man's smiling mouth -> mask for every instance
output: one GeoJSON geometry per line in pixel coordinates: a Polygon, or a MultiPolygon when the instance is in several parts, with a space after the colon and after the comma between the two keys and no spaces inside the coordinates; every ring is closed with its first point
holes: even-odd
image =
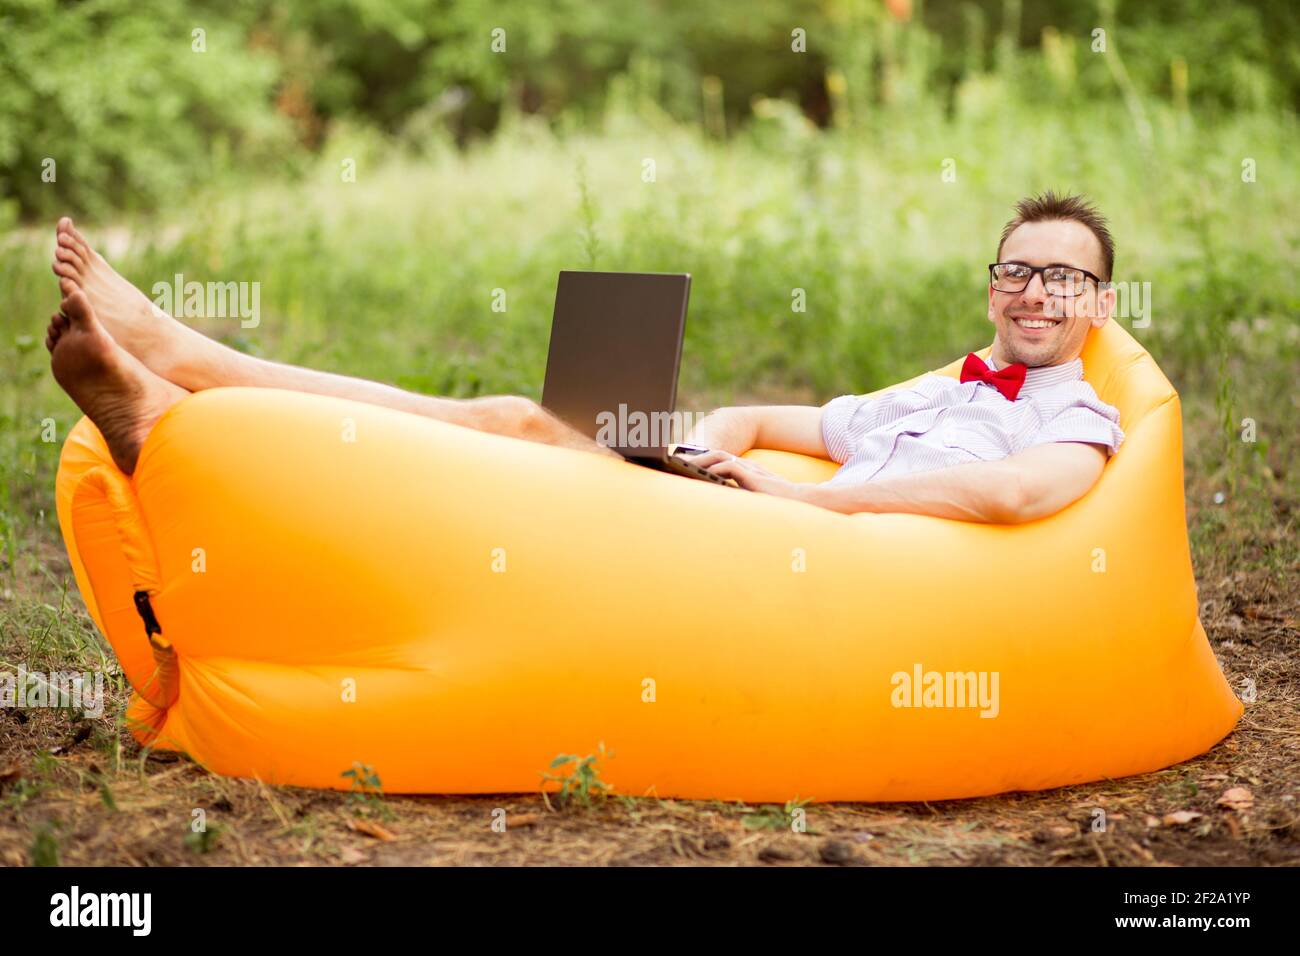
{"type": "Polygon", "coordinates": [[[1034,330],[1049,329],[1059,325],[1062,320],[1049,318],[1039,315],[1032,316],[1011,316],[1012,320],[1023,329],[1030,330],[1034,330]]]}

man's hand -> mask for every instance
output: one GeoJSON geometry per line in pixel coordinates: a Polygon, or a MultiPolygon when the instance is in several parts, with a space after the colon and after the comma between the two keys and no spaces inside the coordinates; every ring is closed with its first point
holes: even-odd
{"type": "Polygon", "coordinates": [[[733,479],[744,489],[804,501],[812,485],[791,482],[753,462],[736,456],[724,450],[714,449],[699,455],[687,457],[690,462],[722,477],[733,479]]]}

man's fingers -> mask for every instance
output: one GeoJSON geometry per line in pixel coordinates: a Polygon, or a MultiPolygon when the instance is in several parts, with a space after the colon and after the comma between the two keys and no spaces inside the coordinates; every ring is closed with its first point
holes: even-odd
{"type": "Polygon", "coordinates": [[[713,449],[702,454],[694,456],[683,456],[691,463],[721,477],[732,479],[743,488],[755,491],[764,480],[777,479],[778,476],[755,464],[721,449],[713,449]]]}
{"type": "Polygon", "coordinates": [[[740,457],[733,456],[711,466],[707,469],[716,473],[721,466],[734,466],[738,472],[775,479],[779,477],[761,466],[740,457]]]}
{"type": "Polygon", "coordinates": [[[734,480],[744,489],[753,490],[760,476],[756,475],[742,464],[739,459],[732,458],[715,464],[707,469],[713,474],[734,480]]]}
{"type": "Polygon", "coordinates": [[[705,468],[707,468],[711,465],[719,462],[728,461],[735,457],[730,453],[721,449],[713,449],[699,455],[691,456],[682,456],[692,464],[705,468]]]}

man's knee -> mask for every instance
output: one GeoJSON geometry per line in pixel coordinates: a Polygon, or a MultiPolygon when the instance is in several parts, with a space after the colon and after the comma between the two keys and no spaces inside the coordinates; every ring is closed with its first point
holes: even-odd
{"type": "Polygon", "coordinates": [[[520,396],[504,396],[506,413],[514,424],[519,437],[532,440],[544,440],[549,433],[552,420],[550,415],[536,402],[528,398],[520,396]]]}
{"type": "Polygon", "coordinates": [[[551,418],[537,402],[522,396],[502,395],[498,396],[488,396],[474,400],[479,416],[478,426],[485,430],[521,438],[536,440],[544,436],[551,418]]]}

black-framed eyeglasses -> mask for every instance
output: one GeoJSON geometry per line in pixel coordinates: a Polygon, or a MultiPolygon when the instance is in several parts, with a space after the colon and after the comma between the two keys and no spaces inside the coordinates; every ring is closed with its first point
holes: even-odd
{"type": "Polygon", "coordinates": [[[1035,274],[1040,274],[1045,291],[1049,295],[1060,297],[1077,297],[1085,292],[1087,279],[1091,279],[1100,286],[1102,279],[1089,271],[1061,264],[1052,264],[1042,267],[1035,267],[1022,263],[990,263],[990,282],[995,291],[1007,293],[1018,293],[1026,288],[1035,274]]]}

